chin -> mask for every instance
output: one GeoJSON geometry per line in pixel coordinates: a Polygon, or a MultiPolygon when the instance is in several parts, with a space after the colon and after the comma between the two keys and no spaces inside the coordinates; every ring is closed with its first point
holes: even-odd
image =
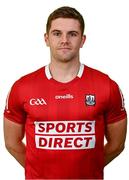
{"type": "Polygon", "coordinates": [[[74,58],[75,57],[71,56],[67,57],[69,56],[65,57],[59,56],[61,57],[57,57],[56,59],[61,62],[69,62],[73,60],[74,58]]]}
{"type": "Polygon", "coordinates": [[[71,59],[58,59],[58,61],[66,63],[67,62],[69,62],[73,60],[71,59]]]}

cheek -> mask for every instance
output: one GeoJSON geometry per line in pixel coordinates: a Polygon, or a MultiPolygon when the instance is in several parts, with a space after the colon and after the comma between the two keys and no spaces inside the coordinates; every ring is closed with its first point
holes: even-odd
{"type": "Polygon", "coordinates": [[[58,44],[59,43],[57,39],[53,38],[52,37],[49,41],[49,43],[50,47],[55,48],[56,48],[56,47],[58,44]]]}
{"type": "Polygon", "coordinates": [[[82,41],[77,41],[73,43],[73,46],[76,48],[73,48],[77,50],[80,49],[82,45],[81,42],[82,41]]]}

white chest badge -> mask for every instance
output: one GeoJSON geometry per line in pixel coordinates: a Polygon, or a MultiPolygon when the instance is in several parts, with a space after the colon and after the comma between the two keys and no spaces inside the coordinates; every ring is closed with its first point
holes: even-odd
{"type": "Polygon", "coordinates": [[[95,95],[92,95],[88,94],[90,95],[85,95],[85,101],[86,105],[90,106],[94,106],[96,103],[95,95]]]}

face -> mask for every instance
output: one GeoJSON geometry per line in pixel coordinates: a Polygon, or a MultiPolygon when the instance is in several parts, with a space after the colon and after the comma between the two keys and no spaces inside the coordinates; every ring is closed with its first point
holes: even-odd
{"type": "Polygon", "coordinates": [[[84,35],[82,36],[79,22],[78,20],[67,18],[58,18],[54,20],[53,20],[51,24],[51,27],[48,33],[49,34],[45,34],[45,39],[46,45],[50,47],[51,59],[52,60],[54,60],[64,62],[70,61],[75,59],[79,59],[79,51],[82,47],[84,43],[86,38],[84,35]]]}

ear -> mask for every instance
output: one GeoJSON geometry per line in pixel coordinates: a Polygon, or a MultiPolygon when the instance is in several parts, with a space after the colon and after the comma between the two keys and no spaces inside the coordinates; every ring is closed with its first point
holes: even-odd
{"type": "Polygon", "coordinates": [[[83,35],[82,38],[81,45],[80,43],[80,48],[82,48],[86,40],[86,35],[83,35]]]}
{"type": "Polygon", "coordinates": [[[49,47],[49,41],[48,34],[46,32],[44,35],[44,39],[47,46],[49,47]]]}

